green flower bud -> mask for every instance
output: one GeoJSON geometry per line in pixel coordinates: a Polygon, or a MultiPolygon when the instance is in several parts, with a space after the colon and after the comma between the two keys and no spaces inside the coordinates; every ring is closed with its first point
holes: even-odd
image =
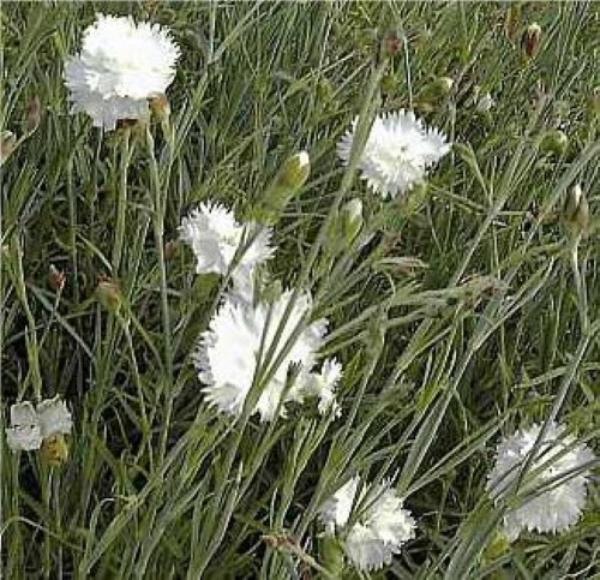
{"type": "Polygon", "coordinates": [[[564,154],[568,146],[568,137],[563,131],[555,129],[554,130],[550,130],[545,133],[540,144],[540,150],[543,152],[552,153],[558,155],[564,154]]]}
{"type": "Polygon", "coordinates": [[[319,543],[319,554],[324,568],[335,578],[342,578],[344,567],[344,551],[340,541],[336,536],[327,534],[320,538],[319,543]]]}
{"type": "Polygon", "coordinates": [[[526,28],[521,39],[521,49],[528,58],[535,58],[539,52],[541,44],[542,30],[540,26],[536,23],[532,23],[526,28]]]}
{"type": "Polygon", "coordinates": [[[440,101],[450,94],[454,85],[453,79],[449,77],[439,77],[425,86],[419,98],[419,102],[422,108],[427,108],[427,106],[431,107],[432,104],[440,101]]]}
{"type": "Polygon", "coordinates": [[[301,189],[308,179],[310,172],[310,160],[307,151],[302,151],[289,158],[285,161],[253,211],[256,222],[270,224],[275,223],[280,217],[281,213],[287,204],[296,193],[301,189]]]}
{"type": "Polygon", "coordinates": [[[122,302],[122,296],[120,286],[117,281],[109,278],[102,278],[99,282],[95,292],[95,295],[98,301],[109,311],[115,313],[120,309],[122,302]]]}
{"type": "Polygon", "coordinates": [[[590,222],[589,207],[587,199],[580,185],[581,184],[577,184],[569,190],[563,211],[563,219],[571,235],[576,237],[587,234],[590,222]]]}
{"type": "Polygon", "coordinates": [[[346,203],[340,210],[340,218],[341,232],[345,242],[349,245],[352,243],[360,232],[363,226],[363,205],[361,199],[355,198],[346,203]]]}

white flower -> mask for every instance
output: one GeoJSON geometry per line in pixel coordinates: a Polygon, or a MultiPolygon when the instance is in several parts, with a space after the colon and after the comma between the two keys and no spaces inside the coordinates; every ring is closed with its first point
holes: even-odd
{"type": "Polygon", "coordinates": [[[243,240],[245,245],[252,239],[252,243],[242,254],[238,263],[231,274],[237,296],[251,302],[253,291],[253,280],[255,268],[270,258],[274,251],[270,244],[272,231],[268,227],[258,230],[256,224],[247,224],[246,228],[237,222],[232,212],[220,205],[212,205],[200,204],[199,208],[182,219],[180,230],[180,238],[191,247],[196,257],[196,274],[214,273],[224,275],[228,272],[239,246],[243,240]]]}
{"type": "MultiPolygon", "coordinates": [[[[444,135],[436,129],[427,129],[422,121],[416,118],[413,112],[400,111],[377,117],[374,121],[358,166],[361,172],[361,176],[375,192],[393,197],[407,192],[414,185],[423,181],[427,170],[450,150],[444,135]]],[[[344,163],[348,165],[358,118],[353,121],[353,128],[343,136],[337,147],[338,155],[344,163]]]]}
{"type": "Polygon", "coordinates": [[[146,119],[149,114],[148,98],[164,93],[173,80],[175,73],[175,65],[179,55],[179,48],[173,43],[168,32],[155,25],[144,23],[135,24],[131,17],[115,17],[98,14],[93,25],[85,29],[80,56],[68,58],[65,67],[65,81],[71,93],[72,112],[85,112],[92,118],[94,126],[103,127],[112,131],[119,119],[146,119]]]}
{"type": "MultiPolygon", "coordinates": [[[[542,470],[531,478],[526,475],[523,482],[534,492],[523,504],[507,513],[504,518],[504,530],[508,538],[512,540],[516,539],[522,530],[557,533],[564,531],[576,523],[580,516],[586,500],[586,488],[589,475],[589,470],[572,473],[579,467],[594,460],[593,452],[584,444],[577,444],[562,455],[558,455],[575,442],[573,436],[564,436],[565,427],[551,423],[535,457],[531,464],[530,473],[543,466],[542,470]],[[567,478],[557,485],[551,482],[548,484],[549,488],[538,493],[534,490],[562,475],[567,478]]],[[[519,431],[503,440],[497,447],[496,462],[488,478],[487,489],[497,504],[508,495],[519,474],[521,466],[532,449],[541,429],[540,425],[534,424],[531,428],[519,431]]]]}
{"type": "MultiPolygon", "coordinates": [[[[394,554],[399,553],[401,546],[415,536],[416,522],[408,511],[404,509],[402,501],[387,482],[378,485],[372,494],[366,499],[367,491],[363,489],[358,503],[365,499],[364,511],[360,514],[358,521],[353,524],[347,532],[344,543],[346,554],[355,567],[364,571],[376,570],[391,563],[394,554]]],[[[320,516],[330,532],[346,525],[349,519],[357,490],[359,479],[355,476],[322,505],[320,516]]]]}
{"type": "MultiPolygon", "coordinates": [[[[292,364],[301,365],[300,372],[307,373],[314,363],[315,354],[321,345],[326,328],[326,321],[320,320],[311,323],[298,334],[287,354],[282,354],[284,346],[294,333],[298,324],[310,311],[312,304],[309,294],[299,294],[290,314],[283,317],[292,292],[287,290],[272,304],[260,303],[255,306],[251,303],[239,301],[228,297],[212,320],[209,329],[202,334],[196,360],[200,380],[207,385],[204,389],[207,400],[223,412],[235,415],[241,414],[246,397],[251,389],[257,368],[257,360],[262,346],[263,360],[281,323],[284,327],[269,364],[269,369],[280,354],[281,361],[263,390],[253,411],[260,413],[262,421],[269,421],[274,418],[287,382],[288,372],[292,364]]],[[[300,385],[305,384],[305,378],[298,378],[288,391],[279,411],[280,416],[285,417],[284,403],[290,401],[302,401],[304,392],[300,385]]]]}
{"type": "Polygon", "coordinates": [[[7,444],[14,451],[39,449],[43,441],[53,435],[70,433],[72,428],[72,417],[67,408],[66,403],[57,396],[52,399],[45,400],[38,404],[36,409],[29,401],[14,404],[11,408],[11,426],[6,429],[7,444]]]}
{"type": "Polygon", "coordinates": [[[334,493],[329,499],[324,502],[319,512],[321,519],[330,533],[334,532],[336,528],[341,528],[345,526],[349,519],[360,480],[359,476],[354,476],[334,493]]]}
{"type": "Polygon", "coordinates": [[[306,391],[309,396],[315,396],[319,398],[318,409],[322,415],[333,409],[334,415],[339,416],[341,410],[335,400],[335,390],[342,376],[342,365],[335,359],[326,359],[323,363],[322,368],[320,372],[312,372],[308,377],[306,391]]]}

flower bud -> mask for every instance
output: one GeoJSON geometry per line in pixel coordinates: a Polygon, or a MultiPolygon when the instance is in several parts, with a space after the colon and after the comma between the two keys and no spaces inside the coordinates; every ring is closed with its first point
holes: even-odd
{"type": "Polygon", "coordinates": [[[504,28],[506,36],[511,43],[515,43],[516,40],[521,18],[521,6],[516,3],[511,3],[508,7],[506,12],[504,28]]]}
{"type": "Polygon", "coordinates": [[[161,93],[158,93],[151,96],[148,100],[149,104],[152,114],[156,116],[159,120],[163,121],[169,118],[171,111],[170,105],[168,100],[165,94],[161,93]]]}
{"type": "Polygon", "coordinates": [[[494,106],[495,102],[493,98],[489,92],[487,92],[478,97],[476,104],[476,111],[480,113],[486,113],[490,111],[494,106]]]}
{"type": "Polygon", "coordinates": [[[57,269],[52,263],[49,268],[48,281],[50,288],[57,292],[61,292],[64,288],[66,281],[66,275],[64,271],[57,269]]]}
{"type": "Polygon", "coordinates": [[[542,29],[537,23],[533,23],[526,28],[521,39],[521,49],[528,58],[535,58],[539,51],[541,43],[542,29]]]}
{"type": "Polygon", "coordinates": [[[390,30],[385,36],[383,42],[383,51],[385,55],[390,56],[395,56],[402,49],[403,45],[403,38],[401,34],[394,30],[390,30]]]}
{"type": "Polygon", "coordinates": [[[362,229],[363,223],[363,205],[361,199],[355,198],[346,203],[340,210],[340,217],[341,231],[345,242],[350,246],[362,229]]]}
{"type": "Polygon", "coordinates": [[[577,184],[569,190],[563,211],[563,218],[566,225],[571,234],[577,237],[588,232],[590,220],[589,211],[589,207],[587,199],[580,185],[581,184],[577,184]]]}
{"type": "Polygon", "coordinates": [[[419,98],[420,107],[423,109],[427,109],[432,110],[431,104],[438,102],[446,97],[452,91],[454,84],[453,78],[448,77],[439,77],[425,86],[419,98]]]}
{"type": "Polygon", "coordinates": [[[172,260],[177,254],[179,250],[179,244],[177,240],[171,240],[165,243],[164,250],[164,257],[166,261],[172,260]]]}
{"type": "Polygon", "coordinates": [[[5,162],[15,149],[17,144],[17,140],[15,135],[10,131],[3,131],[0,138],[0,166],[5,162]]]}
{"type": "Polygon", "coordinates": [[[310,173],[310,161],[308,153],[304,150],[287,159],[283,164],[273,180],[254,209],[254,218],[260,223],[275,223],[279,218],[283,210],[292,197],[299,191],[306,182],[310,173]]]}
{"type": "Polygon", "coordinates": [[[552,153],[558,155],[564,154],[568,146],[568,137],[563,131],[556,129],[546,131],[540,143],[540,150],[543,152],[552,153]]]}
{"type": "Polygon", "coordinates": [[[27,106],[26,113],[26,129],[28,133],[34,132],[38,127],[40,123],[41,119],[41,103],[39,98],[36,94],[29,102],[27,106]]]}
{"type": "Polygon", "coordinates": [[[122,296],[119,283],[115,280],[110,278],[101,278],[95,291],[96,299],[109,311],[114,313],[118,311],[122,303],[122,296]]]}
{"type": "Polygon", "coordinates": [[[588,109],[591,115],[594,116],[600,117],[600,85],[593,90],[591,94],[588,98],[588,109]]]}
{"type": "Polygon", "coordinates": [[[69,451],[66,440],[63,434],[54,434],[44,439],[40,449],[40,455],[43,462],[53,467],[60,467],[68,461],[69,451]]]}
{"type": "Polygon", "coordinates": [[[319,541],[319,554],[324,567],[333,578],[341,578],[344,570],[344,551],[339,538],[332,534],[328,534],[321,537],[319,541]]]}

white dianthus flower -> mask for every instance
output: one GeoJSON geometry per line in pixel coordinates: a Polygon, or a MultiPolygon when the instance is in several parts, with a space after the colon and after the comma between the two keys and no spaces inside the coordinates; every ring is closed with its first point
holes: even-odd
{"type": "Polygon", "coordinates": [[[148,23],[135,24],[131,17],[115,17],[98,14],[94,23],[85,30],[80,56],[68,58],[65,67],[65,81],[71,93],[72,112],[85,112],[92,118],[94,126],[103,127],[109,130],[114,129],[119,119],[146,119],[149,114],[148,99],[165,92],[175,76],[175,65],[179,55],[179,49],[171,39],[169,33],[159,26],[148,23]]]}
{"type": "MultiPolygon", "coordinates": [[[[326,320],[321,320],[310,323],[293,339],[297,324],[310,313],[312,302],[308,294],[300,294],[288,316],[283,317],[292,292],[287,290],[273,304],[261,303],[255,305],[228,297],[213,318],[207,331],[202,334],[196,360],[200,380],[205,384],[204,390],[207,400],[223,412],[236,415],[241,413],[246,398],[252,386],[257,368],[257,359],[262,349],[263,358],[270,348],[279,325],[285,323],[268,367],[281,355],[281,361],[263,390],[253,411],[259,413],[263,422],[274,419],[287,382],[288,372],[293,364],[300,365],[300,373],[306,373],[313,366],[316,353],[322,343],[326,328],[326,320]],[[286,355],[281,354],[289,338],[294,342],[286,355]]],[[[305,378],[298,378],[287,392],[279,412],[280,416],[285,416],[284,402],[303,400],[305,394],[301,386],[305,382],[305,378]]]]}
{"type": "MultiPolygon", "coordinates": [[[[580,516],[586,500],[586,488],[590,470],[576,471],[580,467],[594,460],[594,453],[584,444],[576,444],[573,437],[564,435],[565,427],[551,422],[528,473],[540,468],[540,472],[524,479],[529,489],[533,485],[533,496],[524,500],[522,505],[507,512],[504,518],[504,531],[509,539],[515,540],[523,530],[555,533],[564,531],[576,523],[580,516]],[[564,474],[566,479],[557,484],[551,482],[564,474]],[[534,492],[548,481],[548,489],[534,492]]],[[[519,431],[503,440],[497,448],[495,465],[488,477],[487,489],[496,504],[508,496],[520,472],[520,468],[531,450],[540,432],[541,426],[534,424],[531,428],[519,431]]]]}
{"type": "Polygon", "coordinates": [[[197,260],[196,274],[215,273],[224,276],[228,271],[242,241],[246,244],[252,239],[251,244],[245,249],[231,275],[233,280],[235,295],[250,302],[253,294],[253,279],[255,268],[270,258],[274,251],[270,243],[272,231],[268,228],[257,230],[255,224],[249,224],[245,227],[237,222],[232,212],[219,205],[200,204],[199,208],[182,219],[180,230],[180,238],[191,247],[197,260]]]}
{"type": "Polygon", "coordinates": [[[318,409],[321,414],[325,414],[331,409],[337,417],[340,413],[340,409],[335,399],[335,390],[342,376],[342,365],[335,359],[327,359],[323,362],[322,367],[320,372],[312,372],[308,377],[306,391],[309,396],[315,396],[319,398],[318,409]]]}
{"type": "Polygon", "coordinates": [[[319,512],[321,519],[326,526],[329,532],[333,533],[336,529],[341,528],[346,525],[350,516],[360,480],[359,476],[354,476],[341,487],[328,499],[323,504],[319,512]]]}
{"type": "MultiPolygon", "coordinates": [[[[414,537],[416,523],[409,511],[404,509],[402,501],[387,483],[378,485],[358,520],[347,531],[344,543],[345,553],[354,566],[363,571],[377,570],[391,563],[394,554],[399,553],[401,546],[414,537]]],[[[330,531],[345,526],[348,521],[358,486],[359,478],[355,477],[343,486],[328,500],[323,505],[319,515],[330,531]]],[[[366,497],[367,492],[363,489],[358,504],[366,497]]]]}
{"type": "Polygon", "coordinates": [[[38,404],[36,408],[28,401],[17,403],[11,406],[11,426],[6,428],[7,444],[14,451],[40,449],[43,440],[58,434],[70,434],[72,427],[72,419],[71,414],[67,408],[66,403],[57,396],[52,399],[45,400],[38,404]]]}
{"type": "MultiPolygon", "coordinates": [[[[449,152],[450,147],[446,142],[446,137],[436,129],[427,129],[422,121],[416,118],[413,112],[399,111],[375,118],[358,165],[362,177],[375,192],[393,197],[407,192],[416,184],[424,180],[427,169],[449,152]]],[[[353,128],[343,136],[337,147],[338,155],[344,163],[348,165],[358,118],[353,121],[353,128]]]]}

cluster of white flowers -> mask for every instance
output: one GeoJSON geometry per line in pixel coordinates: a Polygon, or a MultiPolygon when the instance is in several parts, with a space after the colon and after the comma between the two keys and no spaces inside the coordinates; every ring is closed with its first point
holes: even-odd
{"type": "Polygon", "coordinates": [[[320,517],[327,529],[328,533],[339,533],[344,539],[344,548],[346,555],[355,567],[363,571],[377,570],[391,563],[394,554],[399,553],[403,544],[415,537],[416,522],[408,510],[403,508],[403,502],[388,483],[379,484],[368,494],[366,488],[361,491],[357,502],[356,499],[360,478],[356,475],[344,485],[330,498],[324,503],[320,510],[320,517]],[[355,522],[346,530],[354,507],[364,502],[365,505],[355,522]]]}
{"type": "MultiPolygon", "coordinates": [[[[388,195],[392,197],[408,192],[414,185],[422,182],[426,175],[426,170],[441,159],[450,149],[443,134],[436,129],[429,129],[410,111],[400,111],[376,117],[373,123],[358,165],[362,177],[375,192],[384,196],[388,195]]],[[[345,164],[349,163],[358,121],[357,117],[353,123],[352,129],[343,136],[337,147],[339,157],[345,164]]]]}
{"type": "Polygon", "coordinates": [[[333,393],[341,377],[341,365],[333,359],[324,361],[321,372],[312,371],[327,328],[327,320],[309,321],[313,301],[307,293],[298,294],[288,314],[287,309],[292,296],[292,291],[284,292],[274,301],[255,300],[255,270],[273,256],[274,250],[270,244],[271,230],[251,223],[243,225],[237,222],[232,212],[222,206],[201,204],[198,210],[183,218],[180,230],[181,239],[191,247],[196,257],[196,273],[230,274],[233,284],[206,331],[202,334],[195,360],[207,400],[222,412],[237,415],[241,413],[250,390],[257,381],[263,385],[253,412],[258,412],[262,420],[267,421],[286,414],[285,404],[292,401],[299,402],[310,396],[319,398],[318,411],[340,413],[333,393]],[[288,373],[297,366],[297,374],[292,383],[288,385],[288,373]],[[259,377],[259,372],[268,377],[259,377]]]}
{"type": "MultiPolygon", "coordinates": [[[[590,472],[582,467],[591,463],[595,457],[591,450],[584,444],[577,444],[573,437],[565,434],[565,427],[551,423],[543,438],[529,470],[532,475],[529,481],[525,478],[529,490],[533,486],[532,497],[526,498],[522,504],[516,508],[508,511],[504,518],[504,533],[511,540],[516,539],[523,530],[536,531],[543,533],[557,533],[565,531],[578,521],[586,500],[586,489],[590,472]]],[[[488,477],[487,489],[497,504],[513,492],[512,488],[516,481],[523,463],[531,452],[540,433],[541,426],[536,424],[526,430],[521,430],[504,439],[497,447],[495,464],[488,477]]]]}
{"type": "Polygon", "coordinates": [[[59,434],[70,434],[72,427],[72,417],[65,403],[58,396],[38,403],[36,407],[29,401],[13,404],[10,411],[11,420],[10,427],[6,428],[7,445],[14,451],[24,451],[40,449],[44,440],[59,434]]]}
{"type": "Polygon", "coordinates": [[[67,60],[65,68],[65,81],[71,93],[72,112],[85,112],[92,118],[94,126],[103,127],[108,130],[114,129],[118,120],[129,119],[146,119],[149,115],[148,99],[163,94],[174,79],[176,62],[179,56],[179,48],[173,43],[168,32],[155,25],[144,23],[136,25],[131,17],[118,17],[98,15],[95,22],[84,33],[81,54],[67,60]]]}

